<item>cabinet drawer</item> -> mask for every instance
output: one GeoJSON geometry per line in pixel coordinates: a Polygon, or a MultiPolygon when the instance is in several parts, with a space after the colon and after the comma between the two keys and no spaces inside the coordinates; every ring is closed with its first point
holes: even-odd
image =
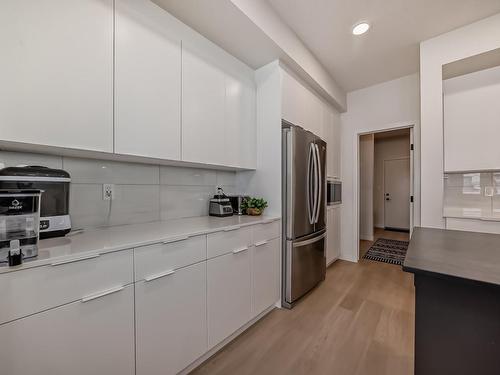
{"type": "Polygon", "coordinates": [[[46,266],[16,271],[10,273],[0,274],[0,295],[2,301],[0,305],[0,324],[22,317],[71,302],[109,290],[113,288],[133,283],[133,256],[132,249],[103,255],[92,254],[69,259],[46,266]]]}
{"type": "Polygon", "coordinates": [[[220,232],[209,234],[207,237],[207,257],[211,258],[232,252],[236,252],[247,249],[251,245],[252,231],[252,227],[241,228],[236,227],[230,228],[220,232]]]}
{"type": "Polygon", "coordinates": [[[78,375],[105,374],[134,375],[134,287],[130,285],[116,292],[84,303],[78,301],[46,311],[0,326],[0,351],[1,375],[38,375],[42,374],[59,375],[78,375]]]}
{"type": "Polygon", "coordinates": [[[253,243],[255,244],[263,241],[267,241],[276,238],[280,237],[280,226],[281,220],[277,220],[270,223],[260,224],[253,226],[253,243]]]}
{"type": "Polygon", "coordinates": [[[180,238],[171,240],[164,243],[135,248],[135,280],[138,281],[147,278],[152,278],[163,273],[205,260],[206,258],[206,235],[187,238],[180,238]]]}

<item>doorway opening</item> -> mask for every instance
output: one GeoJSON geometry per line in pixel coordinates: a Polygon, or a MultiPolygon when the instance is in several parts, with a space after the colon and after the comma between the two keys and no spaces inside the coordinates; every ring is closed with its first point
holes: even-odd
{"type": "MultiPolygon", "coordinates": [[[[369,133],[359,135],[359,156],[358,160],[359,202],[358,208],[359,228],[359,259],[362,259],[372,246],[377,247],[378,250],[390,247],[398,243],[393,241],[409,241],[410,235],[413,225],[413,127],[400,129],[369,133]]],[[[389,254],[388,262],[391,263],[389,254]]]]}

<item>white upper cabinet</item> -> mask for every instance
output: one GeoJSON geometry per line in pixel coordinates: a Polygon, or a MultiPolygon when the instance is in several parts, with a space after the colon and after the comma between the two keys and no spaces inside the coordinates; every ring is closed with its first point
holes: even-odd
{"type": "Polygon", "coordinates": [[[325,103],[323,112],[324,114],[324,138],[327,143],[327,176],[330,178],[341,179],[340,172],[341,143],[340,122],[340,117],[337,111],[325,103]]]}
{"type": "Polygon", "coordinates": [[[325,139],[324,126],[323,101],[294,77],[286,71],[282,69],[282,118],[309,131],[322,138],[325,139]]]}
{"type": "Polygon", "coordinates": [[[181,124],[180,113],[181,99],[181,37],[170,15],[149,0],[116,0],[115,37],[115,153],[126,154],[174,160],[180,160],[181,124]]]}
{"type": "Polygon", "coordinates": [[[500,108],[499,104],[500,90],[500,67],[495,67],[448,79],[443,82],[443,110],[444,172],[456,172],[486,170],[500,170],[500,149],[498,145],[500,137],[500,108]]]}
{"type": "Polygon", "coordinates": [[[229,165],[239,167],[252,169],[256,168],[256,90],[254,81],[240,77],[234,77],[226,75],[225,127],[225,133],[226,159],[229,165]]]}
{"type": "Polygon", "coordinates": [[[178,20],[149,0],[22,0],[5,0],[0,15],[0,42],[2,49],[0,76],[0,140],[79,150],[92,151],[248,169],[256,169],[256,90],[253,70],[178,20]]]}
{"type": "Polygon", "coordinates": [[[255,169],[256,161],[256,109],[255,100],[256,90],[253,78],[253,71],[205,39],[199,38],[183,41],[182,68],[182,160],[192,162],[255,169]]]}
{"type": "Polygon", "coordinates": [[[56,0],[4,0],[0,13],[0,43],[2,50],[0,77],[0,136],[2,140],[87,150],[113,152],[113,0],[84,0],[78,1],[56,0]]]}
{"type": "Polygon", "coordinates": [[[333,162],[332,177],[339,179],[342,179],[341,172],[341,125],[340,114],[335,110],[333,110],[333,153],[333,162]]]}
{"type": "Polygon", "coordinates": [[[182,77],[183,81],[182,98],[182,159],[186,161],[221,165],[225,164],[225,96],[226,90],[224,72],[198,53],[187,46],[183,48],[182,65],[182,77]]]}

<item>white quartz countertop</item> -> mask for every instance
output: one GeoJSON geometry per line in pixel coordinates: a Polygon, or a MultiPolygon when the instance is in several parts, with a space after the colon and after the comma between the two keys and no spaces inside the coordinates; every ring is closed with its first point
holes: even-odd
{"type": "Polygon", "coordinates": [[[206,234],[221,231],[226,229],[272,222],[280,219],[279,217],[267,216],[236,216],[221,218],[206,216],[200,217],[170,220],[139,224],[126,225],[73,232],[64,237],[40,240],[38,257],[24,262],[22,265],[13,267],[0,266],[0,273],[10,272],[28,268],[36,267],[63,261],[75,258],[84,257],[153,244],[174,239],[206,234]]]}

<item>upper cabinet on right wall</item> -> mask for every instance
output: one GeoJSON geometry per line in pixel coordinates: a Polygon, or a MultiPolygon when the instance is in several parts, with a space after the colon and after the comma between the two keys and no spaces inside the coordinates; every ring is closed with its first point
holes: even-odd
{"type": "Polygon", "coordinates": [[[444,172],[488,170],[500,170],[500,149],[499,145],[500,133],[500,108],[499,104],[500,92],[500,66],[448,79],[443,81],[444,150],[444,172]]]}

